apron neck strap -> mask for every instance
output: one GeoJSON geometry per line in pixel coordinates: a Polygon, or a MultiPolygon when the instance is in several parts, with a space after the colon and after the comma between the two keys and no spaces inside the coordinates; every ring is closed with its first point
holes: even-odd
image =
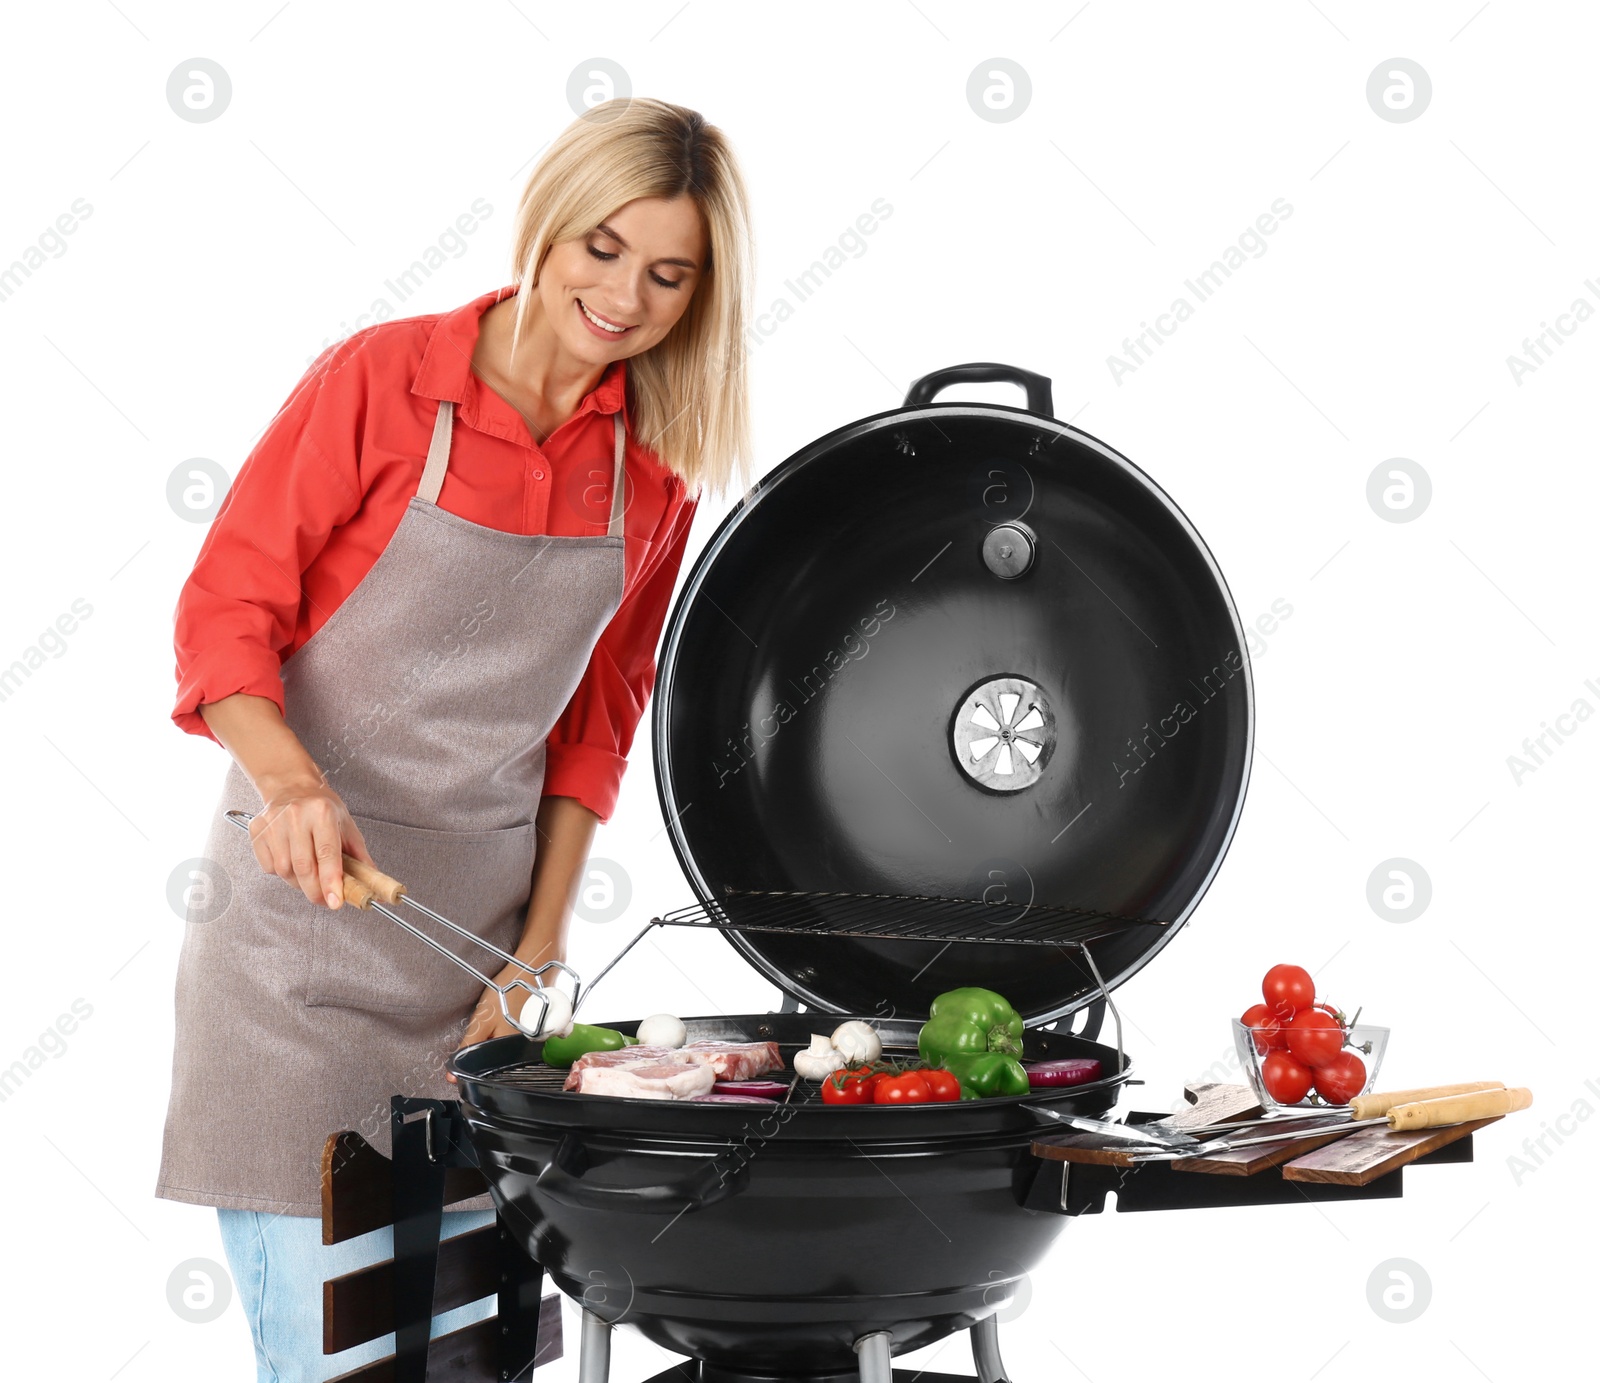
{"type": "MultiPolygon", "coordinates": [[[[431,503],[437,503],[447,468],[450,451],[454,404],[443,399],[439,404],[427,458],[417,492],[417,496],[431,503]]],[[[607,531],[607,536],[620,537],[624,535],[623,519],[625,506],[625,428],[620,407],[613,415],[615,444],[611,510],[607,531]]]]}
{"type": "Polygon", "coordinates": [[[447,468],[450,449],[454,404],[447,400],[440,400],[436,420],[424,469],[416,494],[430,503],[437,503],[447,468]]]}
{"type": "Polygon", "coordinates": [[[607,533],[611,538],[624,536],[623,517],[625,504],[625,430],[621,407],[613,414],[615,442],[614,472],[612,486],[612,505],[607,533]]]}

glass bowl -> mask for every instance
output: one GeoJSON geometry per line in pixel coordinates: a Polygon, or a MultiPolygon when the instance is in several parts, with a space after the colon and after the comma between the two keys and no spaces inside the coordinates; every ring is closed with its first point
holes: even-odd
{"type": "MultiPolygon", "coordinates": [[[[1258,1051],[1251,1029],[1234,1017],[1231,1023],[1236,1052],[1248,1084],[1266,1113],[1284,1109],[1306,1109],[1327,1107],[1328,1102],[1317,1094],[1314,1087],[1303,1100],[1292,1104],[1284,1104],[1272,1099],[1262,1079],[1261,1066],[1267,1055],[1258,1051]]],[[[1389,1035],[1388,1027],[1359,1023],[1350,1028],[1344,1050],[1354,1050],[1366,1066],[1367,1079],[1360,1093],[1365,1094],[1374,1089],[1389,1035]]]]}

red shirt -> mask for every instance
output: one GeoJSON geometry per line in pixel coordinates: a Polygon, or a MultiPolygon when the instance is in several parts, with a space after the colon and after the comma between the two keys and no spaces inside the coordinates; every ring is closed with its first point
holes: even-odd
{"type": "MultiPolygon", "coordinates": [[[[490,292],[451,312],[394,320],[363,329],[320,354],[243,464],[214,519],[177,603],[174,634],[178,696],[172,718],[183,730],[215,739],[196,708],[240,691],[271,698],[283,709],[282,665],[350,594],[381,553],[417,491],[440,399],[454,400],[458,411],[439,507],[478,524],[518,534],[604,535],[609,515],[614,446],[612,414],[625,407],[626,363],[612,362],[575,413],[539,445],[519,413],[472,372],[470,363],[483,311],[517,290],[512,286],[490,292]]],[[[626,440],[625,581],[621,604],[600,637],[581,681],[548,740],[544,794],[575,797],[605,820],[614,810],[626,757],[655,679],[655,652],[696,506],[684,483],[631,434],[626,440]]]]}

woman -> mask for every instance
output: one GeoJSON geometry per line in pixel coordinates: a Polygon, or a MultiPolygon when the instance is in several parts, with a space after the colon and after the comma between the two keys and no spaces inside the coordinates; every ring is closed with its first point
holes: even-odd
{"type": "MultiPolygon", "coordinates": [[[[217,740],[233,757],[205,853],[222,873],[192,906],[178,969],[173,1077],[157,1195],[218,1208],[225,1248],[253,1334],[261,1380],[321,1380],[390,1351],[393,1337],[325,1358],[320,1351],[321,1281],[391,1254],[388,1229],[329,1249],[320,1246],[320,1160],[327,1135],[351,1128],[387,1154],[390,1095],[452,1097],[445,1066],[457,1047],[510,1032],[493,993],[378,914],[340,907],[343,850],[402,878],[414,895],[535,967],[564,956],[569,906],[598,821],[607,819],[654,674],[654,653],[701,486],[723,487],[749,450],[742,349],[751,277],[744,183],[724,136],[695,112],[649,99],[608,101],[572,123],[535,167],[516,214],[513,284],[446,313],[384,322],[331,347],[312,365],[239,472],[180,596],[175,622],[179,727],[217,740]],[[248,837],[221,815],[228,807],[254,811],[248,837]]],[[[447,1236],[492,1219],[487,1194],[445,1215],[447,1236]]],[[[438,1318],[437,1334],[488,1314],[492,1299],[438,1318]]],[[[492,957],[440,932],[485,973],[492,957]]]]}

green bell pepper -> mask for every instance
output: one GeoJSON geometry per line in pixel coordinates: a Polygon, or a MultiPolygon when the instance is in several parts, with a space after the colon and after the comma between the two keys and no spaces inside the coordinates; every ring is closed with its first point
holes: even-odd
{"type": "Polygon", "coordinates": [[[1030,1087],[1026,1071],[1015,1057],[999,1052],[955,1053],[943,1058],[943,1067],[956,1076],[961,1085],[961,1099],[974,1099],[995,1096],[1023,1095],[1029,1093],[1030,1087]]]}
{"type": "Polygon", "coordinates": [[[931,1005],[929,1020],[921,1028],[918,1039],[919,1054],[927,1064],[951,1070],[961,1083],[963,1099],[1028,1093],[1028,1078],[1018,1059],[1022,1053],[1023,1021],[1011,1004],[1000,995],[984,988],[966,987],[940,994],[931,1005]]]}
{"type": "Polygon", "coordinates": [[[637,1044],[637,1039],[627,1037],[617,1030],[575,1023],[569,1035],[545,1039],[541,1057],[546,1064],[556,1067],[570,1067],[577,1058],[590,1052],[619,1050],[625,1046],[637,1044]]]}

